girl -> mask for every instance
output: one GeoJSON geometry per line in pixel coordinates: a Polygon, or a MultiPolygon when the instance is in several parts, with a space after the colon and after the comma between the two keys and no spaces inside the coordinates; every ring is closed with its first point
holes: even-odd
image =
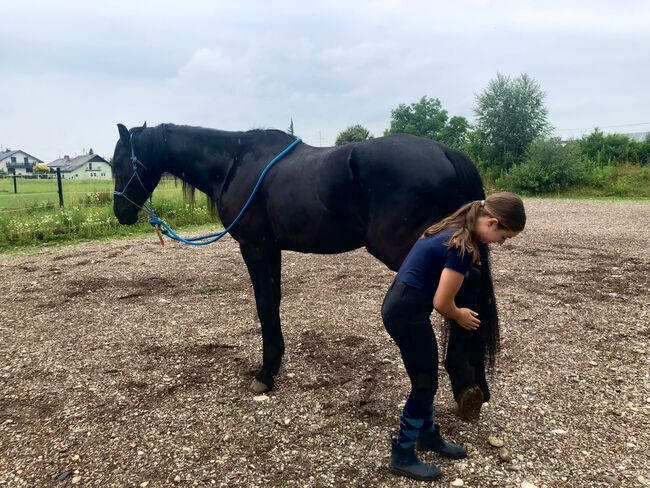
{"type": "Polygon", "coordinates": [[[416,443],[419,450],[436,452],[443,456],[458,459],[467,457],[466,450],[461,446],[445,442],[441,437],[438,424],[434,424],[433,401],[437,389],[438,361],[437,343],[430,320],[430,314],[434,308],[444,317],[452,320],[465,329],[475,332],[480,324],[480,318],[476,312],[468,308],[457,308],[454,299],[473,264],[480,264],[478,243],[502,243],[518,234],[525,226],[526,217],[522,200],[513,193],[504,192],[491,195],[485,200],[468,203],[446,218],[427,229],[413,247],[400,268],[384,300],[382,307],[382,318],[387,331],[399,347],[403,361],[411,382],[411,391],[400,417],[399,436],[392,441],[391,470],[398,474],[421,480],[436,480],[443,475],[438,467],[420,462],[415,453],[416,443]]]}

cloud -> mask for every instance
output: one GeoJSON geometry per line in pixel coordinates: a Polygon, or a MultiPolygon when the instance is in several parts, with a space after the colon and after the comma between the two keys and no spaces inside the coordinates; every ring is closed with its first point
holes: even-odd
{"type": "Polygon", "coordinates": [[[0,59],[5,67],[0,82],[0,144],[22,148],[42,159],[54,159],[60,152],[68,154],[90,146],[109,157],[116,139],[115,122],[133,125],[173,122],[235,130],[264,127],[287,128],[292,117],[297,131],[311,144],[332,144],[338,132],[358,122],[379,136],[389,124],[390,111],[401,103],[411,103],[426,95],[439,98],[449,113],[473,118],[474,95],[482,91],[497,71],[514,76],[526,71],[538,80],[546,92],[551,123],[559,128],[644,122],[650,109],[644,85],[649,76],[650,33],[644,23],[650,16],[650,4],[638,1],[618,5],[603,1],[492,1],[422,2],[417,0],[306,3],[294,1],[263,2],[257,1],[232,2],[199,0],[146,2],[120,1],[51,3],[45,0],[7,4],[4,14],[18,25],[29,25],[29,36],[19,30],[0,31],[0,59]]]}

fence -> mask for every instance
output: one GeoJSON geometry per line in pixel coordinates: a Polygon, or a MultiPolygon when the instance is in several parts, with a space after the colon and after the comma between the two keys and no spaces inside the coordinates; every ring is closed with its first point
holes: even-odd
{"type": "MultiPolygon", "coordinates": [[[[59,202],[59,206],[61,209],[64,205],[63,197],[62,178],[60,168],[56,168],[55,176],[57,181],[57,191],[59,202]]],[[[14,194],[18,194],[18,187],[17,183],[18,179],[15,168],[12,171],[11,177],[13,181],[13,190],[14,194]]],[[[22,176],[21,174],[21,178],[30,179],[52,179],[51,175],[38,175],[22,176]]]]}
{"type": "MultiPolygon", "coordinates": [[[[24,177],[10,175],[0,179],[0,252],[19,247],[44,245],[50,243],[102,238],[107,237],[136,235],[152,230],[145,215],[133,226],[121,226],[113,214],[113,180],[90,180],[24,177]]],[[[206,196],[198,192],[195,204],[185,200],[182,188],[182,184],[173,177],[165,175],[154,191],[153,200],[157,214],[175,228],[208,224],[216,226],[221,224],[210,213],[206,196]]]]}
{"type": "MultiPolygon", "coordinates": [[[[106,180],[83,180],[62,178],[60,170],[55,174],[44,176],[27,176],[11,174],[7,175],[0,175],[0,213],[42,209],[64,208],[64,206],[73,206],[77,207],[110,205],[113,197],[114,181],[110,179],[106,180]]],[[[156,194],[162,194],[175,197],[181,195],[180,185],[177,179],[170,175],[165,175],[156,190],[156,194]]]]}

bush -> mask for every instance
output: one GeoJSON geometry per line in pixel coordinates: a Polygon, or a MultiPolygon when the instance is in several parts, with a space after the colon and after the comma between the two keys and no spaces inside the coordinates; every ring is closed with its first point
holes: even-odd
{"type": "Polygon", "coordinates": [[[650,196],[650,167],[627,164],[615,165],[611,164],[607,166],[601,167],[593,164],[587,167],[583,181],[585,186],[597,190],[598,195],[606,196],[627,197],[646,197],[650,196]]]}
{"type": "Polygon", "coordinates": [[[525,160],[522,164],[512,167],[507,173],[496,179],[496,187],[524,194],[539,194],[556,192],[578,183],[583,179],[585,165],[575,144],[563,144],[556,140],[537,140],[529,146],[525,160]]]}
{"type": "Polygon", "coordinates": [[[645,141],[639,142],[621,134],[606,134],[596,129],[594,132],[581,138],[578,142],[581,153],[588,159],[601,166],[617,164],[632,163],[643,165],[650,163],[650,137],[647,137],[645,141]]]}

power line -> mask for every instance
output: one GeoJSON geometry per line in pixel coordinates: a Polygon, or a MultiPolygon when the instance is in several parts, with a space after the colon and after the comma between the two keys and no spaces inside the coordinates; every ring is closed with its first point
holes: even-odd
{"type": "Polygon", "coordinates": [[[587,130],[596,129],[602,129],[611,128],[626,127],[637,126],[650,125],[650,122],[641,122],[643,123],[622,124],[618,125],[602,126],[598,126],[578,128],[566,129],[555,129],[556,132],[567,131],[587,130]]]}

